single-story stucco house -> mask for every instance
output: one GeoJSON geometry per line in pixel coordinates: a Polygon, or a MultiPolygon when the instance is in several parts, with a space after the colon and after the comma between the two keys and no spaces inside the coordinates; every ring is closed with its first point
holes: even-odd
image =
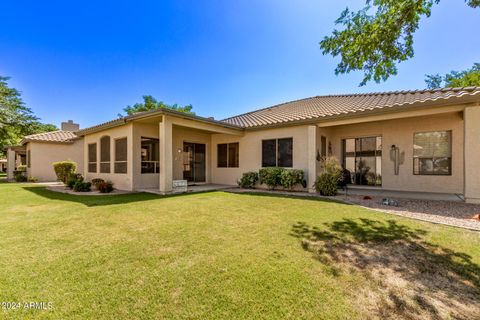
{"type": "Polygon", "coordinates": [[[457,194],[463,196],[467,202],[480,202],[480,87],[319,96],[281,104],[221,120],[216,120],[164,109],[139,113],[80,130],[65,128],[61,131],[25,137],[22,143],[27,151],[28,174],[41,179],[52,179],[51,161],[71,159],[76,161],[87,179],[100,178],[112,181],[117,188],[127,190],[157,189],[162,193],[170,193],[174,180],[187,180],[191,183],[209,183],[234,185],[244,172],[258,170],[263,167],[277,166],[304,170],[309,192],[320,169],[321,156],[331,155],[338,158],[342,165],[352,173],[352,183],[391,190],[457,194]]]}

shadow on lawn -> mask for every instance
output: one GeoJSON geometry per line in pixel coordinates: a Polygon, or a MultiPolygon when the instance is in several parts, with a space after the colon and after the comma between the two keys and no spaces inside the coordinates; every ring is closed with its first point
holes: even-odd
{"type": "Polygon", "coordinates": [[[22,188],[39,196],[53,200],[59,200],[80,203],[89,207],[98,206],[103,206],[121,204],[126,204],[136,202],[152,200],[157,200],[162,198],[177,197],[182,195],[180,194],[163,196],[147,193],[118,194],[116,195],[74,195],[56,192],[48,190],[46,187],[38,187],[26,186],[22,188]]]}
{"type": "Polygon", "coordinates": [[[325,224],[320,228],[310,226],[303,222],[299,222],[292,227],[291,235],[301,240],[302,247],[313,254],[315,258],[326,266],[333,276],[339,277],[353,273],[362,276],[366,284],[351,294],[358,310],[376,318],[387,319],[397,318],[416,319],[474,319],[480,315],[480,266],[474,263],[468,254],[453,251],[447,248],[425,242],[421,237],[427,233],[422,230],[412,229],[393,220],[384,222],[367,219],[345,219],[325,224]]]}

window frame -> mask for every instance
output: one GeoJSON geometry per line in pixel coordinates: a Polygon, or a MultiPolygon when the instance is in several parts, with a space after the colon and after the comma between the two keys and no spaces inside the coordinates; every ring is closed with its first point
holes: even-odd
{"type": "Polygon", "coordinates": [[[294,166],[294,156],[293,151],[294,149],[293,144],[294,146],[294,141],[293,137],[285,137],[281,138],[263,139],[262,138],[261,151],[261,156],[262,154],[261,162],[261,166],[262,168],[271,167],[279,167],[280,152],[279,147],[279,140],[291,140],[291,166],[281,166],[281,168],[293,168],[294,166]],[[264,166],[264,142],[266,142],[267,141],[275,141],[275,166],[264,166]]]}
{"type": "Polygon", "coordinates": [[[94,143],[89,143],[87,146],[87,172],[90,173],[97,173],[98,171],[98,146],[97,142],[92,142],[94,143]],[[90,161],[90,147],[91,145],[95,146],[95,161],[93,162],[90,161]],[[94,171],[90,171],[90,165],[95,165],[95,169],[94,171]]]}
{"type": "Polygon", "coordinates": [[[125,137],[120,137],[113,139],[114,141],[114,145],[113,143],[114,149],[114,173],[117,174],[128,174],[128,137],[124,136],[125,137]],[[125,150],[125,160],[117,160],[117,142],[120,140],[125,140],[125,145],[126,143],[125,150]],[[126,166],[125,167],[125,172],[117,172],[117,164],[123,164],[123,162],[126,166]]]}
{"type": "MultiPolygon", "coordinates": [[[[145,160],[145,162],[142,158],[142,154],[140,152],[140,174],[159,174],[160,172],[159,162],[160,158],[160,151],[158,148],[158,160],[145,160]],[[144,172],[143,163],[146,163],[144,162],[153,163],[153,172],[144,172]]],[[[140,139],[140,150],[142,153],[142,144],[144,140],[150,140],[154,142],[153,145],[158,144],[159,147],[160,145],[160,139],[158,138],[154,138],[145,136],[141,136],[140,139]]]]}
{"type": "Polygon", "coordinates": [[[227,143],[221,143],[217,144],[217,168],[239,168],[240,166],[239,156],[240,150],[240,143],[238,142],[231,142],[227,143]],[[231,165],[230,162],[230,146],[233,145],[237,145],[236,164],[237,165],[231,165]],[[221,167],[219,162],[220,158],[219,156],[220,154],[219,150],[220,146],[226,146],[226,151],[225,149],[226,155],[226,165],[221,167]]]}
{"type": "Polygon", "coordinates": [[[414,176],[432,176],[447,177],[453,175],[453,170],[452,166],[453,160],[453,148],[452,150],[453,142],[453,134],[452,130],[434,130],[430,131],[421,131],[413,133],[413,142],[412,165],[412,172],[414,176]],[[447,157],[423,157],[415,156],[415,148],[414,150],[415,142],[415,138],[417,134],[434,133],[439,133],[441,132],[449,134],[449,145],[450,155],[447,157]],[[448,159],[448,173],[444,174],[435,173],[433,170],[432,173],[420,173],[420,170],[417,174],[415,171],[415,164],[416,160],[425,159],[430,159],[434,160],[440,158],[444,158],[448,159]]]}
{"type": "Polygon", "coordinates": [[[99,160],[100,166],[100,173],[107,174],[111,174],[111,158],[112,160],[111,154],[111,150],[112,146],[111,141],[112,140],[110,136],[109,135],[105,135],[105,136],[100,137],[99,142],[100,140],[100,162],[99,160]],[[108,155],[108,161],[102,161],[102,150],[103,152],[102,145],[102,140],[106,138],[108,138],[108,149],[107,147],[108,155]],[[106,166],[104,166],[104,168],[108,168],[108,171],[103,171],[102,169],[102,165],[107,165],[108,163],[108,167],[106,166]]]}

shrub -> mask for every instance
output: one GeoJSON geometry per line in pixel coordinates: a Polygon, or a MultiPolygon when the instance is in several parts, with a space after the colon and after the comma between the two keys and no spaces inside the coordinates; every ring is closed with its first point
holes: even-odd
{"type": "Polygon", "coordinates": [[[99,178],[95,178],[94,180],[93,178],[91,182],[94,187],[98,190],[98,185],[105,182],[103,179],[99,178]]]}
{"type": "Polygon", "coordinates": [[[285,169],[276,167],[266,167],[268,168],[263,168],[259,170],[259,179],[260,183],[267,185],[269,189],[273,189],[278,186],[281,185],[281,178],[282,172],[286,170],[285,169]]]}
{"type": "Polygon", "coordinates": [[[53,163],[54,170],[56,174],[58,180],[63,182],[63,183],[67,184],[67,181],[68,177],[76,171],[77,165],[75,162],[71,161],[60,161],[62,162],[57,162],[53,163]]]}
{"type": "Polygon", "coordinates": [[[38,182],[38,178],[30,176],[29,178],[28,176],[28,182],[34,183],[38,182]]]}
{"type": "Polygon", "coordinates": [[[76,182],[73,187],[73,191],[78,192],[87,192],[91,191],[91,183],[89,182],[80,181],[76,181],[76,182]]]}
{"type": "Polygon", "coordinates": [[[23,172],[16,171],[14,177],[16,182],[27,182],[27,178],[23,172]]]}
{"type": "Polygon", "coordinates": [[[322,160],[322,166],[323,172],[318,176],[315,182],[315,187],[316,191],[325,196],[335,196],[337,193],[338,184],[341,176],[341,169],[336,158],[332,157],[328,157],[322,160]]]}
{"type": "Polygon", "coordinates": [[[67,181],[66,185],[67,187],[72,189],[76,183],[78,181],[83,182],[84,180],[83,176],[82,175],[77,173],[78,174],[73,173],[75,174],[70,174],[68,178],[67,177],[67,181]]]}
{"type": "Polygon", "coordinates": [[[259,174],[256,172],[250,171],[252,172],[249,172],[243,173],[241,178],[238,182],[238,185],[242,188],[254,188],[259,179],[259,174]]]}
{"type": "Polygon", "coordinates": [[[108,193],[112,192],[114,188],[113,187],[113,183],[109,181],[102,181],[101,183],[100,181],[96,187],[99,191],[101,193],[108,193]]]}
{"type": "Polygon", "coordinates": [[[293,169],[286,169],[281,172],[281,175],[280,180],[282,186],[286,189],[292,189],[293,187],[294,186],[298,184],[302,184],[304,179],[304,172],[303,170],[293,169]]]}
{"type": "Polygon", "coordinates": [[[27,166],[25,165],[18,165],[16,171],[19,172],[26,172],[27,170],[27,166]]]}

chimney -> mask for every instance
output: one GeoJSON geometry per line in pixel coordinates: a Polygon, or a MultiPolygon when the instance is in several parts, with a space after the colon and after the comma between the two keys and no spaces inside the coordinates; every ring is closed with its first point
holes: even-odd
{"type": "Polygon", "coordinates": [[[74,123],[73,120],[69,120],[66,122],[62,122],[61,125],[61,130],[64,131],[73,131],[71,132],[77,131],[80,129],[79,124],[74,123]]]}

